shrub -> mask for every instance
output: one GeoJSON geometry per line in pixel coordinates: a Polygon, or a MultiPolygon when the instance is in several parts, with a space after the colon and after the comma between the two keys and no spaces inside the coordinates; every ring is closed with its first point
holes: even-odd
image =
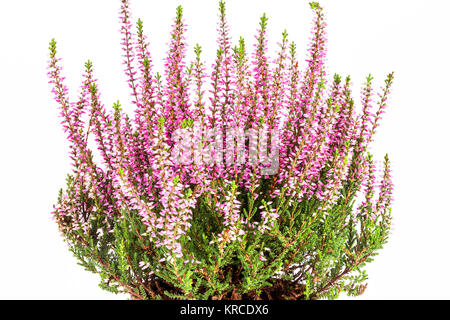
{"type": "Polygon", "coordinates": [[[209,75],[201,56],[201,46],[194,46],[195,58],[191,64],[186,63],[185,27],[182,8],[177,9],[163,76],[154,72],[142,21],[137,20],[137,29],[133,30],[127,0],[122,0],[120,15],[125,70],[135,110],[132,117],[125,113],[118,101],[111,110],[103,106],[91,61],[86,62],[79,101],[70,101],[53,39],[50,43],[49,77],[56,100],[59,104],[64,130],[70,143],[73,172],[67,177],[67,188],[60,191],[53,215],[70,249],[86,269],[101,276],[101,288],[115,293],[126,292],[134,299],[298,299],[335,298],[343,291],[353,295],[362,294],[367,276],[363,268],[387,241],[391,222],[392,185],[389,160],[386,154],[381,177],[375,176],[375,162],[368,149],[385,108],[394,73],[388,75],[377,102],[373,102],[372,76],[368,76],[362,90],[362,109],[358,111],[352,98],[350,77],[343,78],[336,74],[329,83],[324,68],[326,37],[323,9],[316,3],[310,3],[315,15],[305,72],[300,72],[296,46],[283,32],[276,59],[272,60],[267,56],[267,17],[262,15],[257,33],[255,48],[250,57],[244,39],[232,48],[223,1],[219,2],[218,48],[216,58],[209,75]]]}

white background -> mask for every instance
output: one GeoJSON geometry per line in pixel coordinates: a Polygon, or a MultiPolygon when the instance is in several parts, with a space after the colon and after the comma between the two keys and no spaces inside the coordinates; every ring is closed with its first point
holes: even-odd
{"type": "MultiPolygon", "coordinates": [[[[97,276],[83,270],[67,249],[50,215],[51,208],[69,170],[68,145],[59,123],[57,104],[52,99],[46,76],[49,40],[55,36],[72,97],[76,97],[84,61],[93,60],[105,104],[109,107],[118,99],[129,106],[128,90],[122,71],[118,17],[119,1],[104,0],[50,1],[16,0],[2,2],[0,13],[0,113],[0,299],[124,299],[99,289],[97,276]]],[[[379,161],[387,151],[392,159],[395,186],[394,225],[390,242],[368,267],[369,285],[364,295],[357,299],[449,299],[449,222],[449,142],[450,93],[448,84],[450,51],[448,46],[450,26],[448,1],[340,1],[320,1],[327,15],[329,40],[328,73],[352,74],[355,96],[359,96],[360,85],[369,72],[374,75],[378,87],[388,72],[395,71],[395,80],[389,107],[378,133],[372,150],[379,161]]],[[[141,17],[151,42],[151,52],[157,70],[162,71],[162,60],[166,51],[170,25],[177,5],[182,3],[189,28],[188,37],[191,52],[195,42],[203,45],[208,65],[214,62],[217,14],[217,2],[209,0],[162,1],[132,0],[133,18],[141,17]]],[[[259,18],[265,11],[269,17],[269,45],[274,49],[284,27],[297,43],[300,59],[304,59],[312,16],[308,1],[228,0],[227,11],[234,42],[242,34],[252,45],[259,18]]]]}

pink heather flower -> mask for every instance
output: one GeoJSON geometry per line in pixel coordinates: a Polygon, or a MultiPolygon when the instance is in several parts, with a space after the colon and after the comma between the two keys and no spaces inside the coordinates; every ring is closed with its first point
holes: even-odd
{"type": "MultiPolygon", "coordinates": [[[[268,19],[265,14],[261,18],[253,43],[249,45],[241,37],[234,46],[225,12],[225,4],[220,0],[216,57],[211,65],[203,61],[201,45],[194,46],[194,61],[187,62],[186,25],[181,7],[177,7],[162,73],[156,73],[141,20],[133,28],[129,0],[121,0],[120,10],[122,62],[134,109],[133,115],[127,114],[118,100],[111,108],[105,104],[91,61],[86,63],[78,98],[71,102],[54,40],[50,44],[49,81],[54,99],[58,103],[62,128],[69,142],[72,171],[67,180],[67,189],[61,192],[52,213],[62,233],[72,242],[88,248],[95,247],[91,254],[112,255],[120,266],[135,264],[137,272],[108,280],[121,281],[127,277],[141,282],[130,291],[140,296],[142,283],[156,277],[182,283],[187,293],[193,281],[188,277],[206,272],[202,265],[211,261],[231,267],[238,259],[246,259],[249,266],[255,257],[264,262],[272,259],[261,254],[261,250],[275,251],[271,243],[277,243],[290,262],[298,252],[305,255],[304,265],[316,265],[315,256],[300,250],[303,245],[298,239],[306,236],[322,238],[321,230],[327,230],[326,219],[339,220],[341,228],[351,228],[353,222],[361,231],[365,222],[389,227],[393,188],[389,158],[385,157],[381,178],[377,177],[373,158],[368,150],[385,111],[393,80],[393,72],[387,76],[385,86],[377,96],[369,74],[361,91],[359,111],[352,97],[350,76],[343,80],[337,73],[330,82],[326,71],[327,43],[326,23],[322,8],[316,3],[311,4],[315,13],[305,61],[299,60],[296,45],[284,30],[273,57],[269,57],[270,46],[267,39],[268,19]],[[121,255],[122,244],[113,242],[110,252],[102,247],[104,239],[112,239],[122,233],[134,236],[133,241],[123,241],[123,246],[137,246],[136,252],[145,256],[121,255]],[[251,260],[245,255],[226,255],[237,248],[256,252],[251,260]],[[219,258],[198,254],[208,243],[211,250],[217,249],[219,258]],[[350,206],[357,197],[362,202],[353,212],[350,206]],[[189,272],[180,272],[188,264],[189,272]]],[[[198,285],[214,283],[204,279],[198,285]]]]}

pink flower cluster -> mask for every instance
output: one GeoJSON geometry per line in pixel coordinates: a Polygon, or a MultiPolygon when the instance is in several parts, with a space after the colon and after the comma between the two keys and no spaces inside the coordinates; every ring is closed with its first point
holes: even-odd
{"type": "Polygon", "coordinates": [[[343,197],[342,188],[355,193],[365,188],[366,197],[361,207],[361,214],[387,209],[391,203],[392,185],[387,157],[380,184],[378,200],[374,202],[376,184],[372,161],[367,156],[367,150],[385,107],[394,74],[389,75],[381,92],[377,111],[373,97],[372,78],[368,77],[362,93],[362,112],[357,111],[351,95],[351,81],[336,75],[330,84],[325,71],[326,45],[326,25],[321,6],[313,5],[315,15],[305,71],[300,71],[295,43],[289,43],[287,33],[283,32],[277,56],[273,61],[267,55],[267,16],[262,17],[251,56],[243,39],[233,48],[225,13],[224,2],[220,3],[217,56],[209,75],[201,56],[201,46],[195,46],[196,59],[190,64],[186,60],[185,24],[181,8],[177,9],[164,68],[164,77],[154,72],[147,39],[144,34],[142,20],[137,22],[137,32],[133,31],[128,0],[122,0],[120,16],[123,52],[123,63],[135,110],[131,118],[122,111],[118,101],[110,111],[103,105],[91,62],[87,62],[78,102],[70,102],[53,40],[50,47],[49,75],[55,97],[60,106],[63,127],[70,143],[74,172],[70,188],[63,192],[54,213],[64,233],[77,229],[86,230],[94,212],[116,221],[126,212],[137,212],[148,229],[142,233],[156,245],[166,247],[169,257],[186,257],[179,240],[191,226],[192,215],[200,197],[210,197],[212,206],[223,216],[223,230],[217,234],[217,242],[224,244],[237,239],[247,232],[258,230],[268,233],[278,218],[281,206],[315,198],[321,203],[320,209],[325,211],[343,197]],[[215,161],[193,161],[181,164],[172,160],[171,153],[177,146],[175,131],[185,129],[194,149],[199,143],[204,147],[212,144],[212,137],[203,134],[208,130],[213,130],[220,135],[219,149],[227,149],[228,160],[221,158],[217,148],[200,148],[204,152],[195,155],[196,159],[213,157],[215,161]],[[256,142],[239,144],[228,136],[227,132],[261,132],[266,132],[265,138],[256,142]],[[255,209],[262,219],[249,220],[244,214],[240,193],[247,193],[250,202],[264,199],[255,209]],[[269,146],[268,157],[248,160],[249,155],[269,146]],[[95,158],[88,142],[93,135],[100,160],[95,158]],[[270,162],[278,164],[274,174],[264,173],[270,162]],[[248,161],[238,161],[242,157],[248,161]]]}

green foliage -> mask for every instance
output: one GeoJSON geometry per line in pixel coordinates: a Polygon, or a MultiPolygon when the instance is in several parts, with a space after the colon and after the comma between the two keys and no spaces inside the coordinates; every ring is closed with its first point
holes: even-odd
{"type": "MultiPolygon", "coordinates": [[[[123,218],[116,222],[107,218],[99,212],[89,219],[89,232],[73,231],[65,233],[71,250],[85,269],[100,275],[100,287],[113,293],[128,292],[136,299],[202,299],[253,298],[257,296],[264,298],[275,298],[272,289],[290,281],[302,284],[296,287],[286,287],[284,295],[277,297],[282,299],[293,298],[301,299],[336,298],[340,292],[346,292],[350,295],[359,295],[364,291],[367,275],[363,268],[386,242],[388,234],[388,217],[373,221],[359,216],[359,224],[354,221],[352,197],[345,201],[349,188],[344,188],[337,204],[326,213],[317,214],[318,202],[314,199],[283,205],[279,219],[269,233],[249,232],[224,247],[214,241],[223,229],[222,217],[214,205],[213,195],[201,197],[194,211],[191,227],[181,239],[185,254],[183,259],[162,260],[166,253],[164,247],[155,247],[147,237],[146,228],[136,212],[123,210],[123,218]]],[[[255,200],[250,197],[247,208],[242,211],[254,221],[259,219],[252,208],[262,207],[269,208],[268,199],[263,198],[255,200]]],[[[69,176],[67,190],[71,189],[73,179],[69,176]]],[[[230,190],[239,189],[236,185],[230,185],[230,190]]],[[[250,195],[243,193],[241,199],[250,195]]]]}

